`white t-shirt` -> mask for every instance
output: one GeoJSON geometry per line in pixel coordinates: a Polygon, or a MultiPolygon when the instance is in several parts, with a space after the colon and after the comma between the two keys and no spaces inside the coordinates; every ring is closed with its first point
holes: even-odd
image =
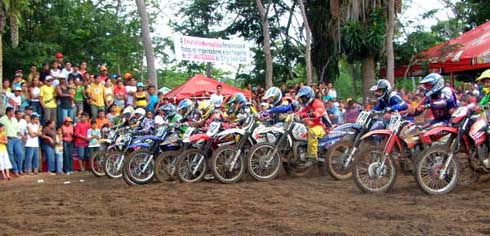
{"type": "Polygon", "coordinates": [[[214,107],[219,107],[223,103],[223,99],[224,99],[223,95],[212,94],[210,97],[210,102],[214,104],[216,106],[214,107]]]}
{"type": "MultiPolygon", "coordinates": [[[[31,137],[28,132],[27,135],[28,138],[27,138],[25,146],[28,147],[39,147],[39,139],[36,135],[36,137],[31,137]]],[[[39,127],[41,127],[37,124],[34,124],[30,123],[26,125],[28,126],[27,127],[31,129],[32,131],[36,133],[39,131],[39,127]]]]}
{"type": "MultiPolygon", "coordinates": [[[[6,95],[8,99],[12,99],[17,105],[17,106],[21,106],[20,105],[22,101],[21,96],[15,96],[15,94],[13,93],[8,93],[7,91],[6,95]]],[[[14,107],[9,103],[7,103],[7,107],[14,107]]]]}
{"type": "Polygon", "coordinates": [[[27,123],[25,119],[22,119],[18,121],[19,129],[22,134],[26,134],[27,132],[27,123]]]}
{"type": "Polygon", "coordinates": [[[69,74],[73,72],[73,69],[67,70],[65,67],[61,72],[61,77],[67,79],[69,75],[69,74]]]}
{"type": "Polygon", "coordinates": [[[337,94],[335,89],[330,89],[329,88],[328,93],[327,95],[335,99],[337,98],[337,94]]]}
{"type": "Polygon", "coordinates": [[[133,95],[128,94],[131,92],[135,93],[137,91],[137,87],[135,86],[126,86],[127,98],[127,104],[133,104],[134,100],[134,95],[133,95]]]}
{"type": "Polygon", "coordinates": [[[31,101],[39,102],[37,101],[39,101],[40,89],[39,87],[34,87],[32,88],[31,97],[31,101]]]}

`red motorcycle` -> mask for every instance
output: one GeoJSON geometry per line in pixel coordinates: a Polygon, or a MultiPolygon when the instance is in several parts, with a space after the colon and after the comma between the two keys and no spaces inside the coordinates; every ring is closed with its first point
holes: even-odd
{"type": "MultiPolygon", "coordinates": [[[[452,115],[451,119],[452,127],[446,127],[443,131],[452,133],[449,145],[435,145],[429,148],[422,153],[416,168],[416,180],[420,188],[425,192],[429,194],[445,194],[453,190],[459,181],[463,181],[463,184],[469,184],[477,180],[480,173],[490,173],[490,166],[486,164],[488,154],[487,137],[486,133],[487,125],[486,115],[477,114],[472,115],[471,109],[467,107],[459,107],[452,115]],[[459,179],[462,174],[463,178],[459,179]]],[[[438,129],[433,132],[438,132],[442,130],[438,129]]]]}
{"type": "Polygon", "coordinates": [[[419,154],[423,150],[429,145],[434,142],[445,142],[449,132],[445,131],[445,126],[436,125],[432,127],[441,127],[440,132],[435,132],[430,130],[426,131],[421,127],[408,120],[403,120],[402,116],[398,112],[394,112],[391,116],[390,121],[386,129],[374,130],[367,133],[361,139],[367,142],[372,142],[372,140],[378,140],[376,145],[362,145],[357,155],[352,171],[355,184],[364,192],[376,193],[389,191],[394,186],[397,175],[397,165],[402,166],[406,173],[414,169],[416,161],[415,159],[419,154]]]}

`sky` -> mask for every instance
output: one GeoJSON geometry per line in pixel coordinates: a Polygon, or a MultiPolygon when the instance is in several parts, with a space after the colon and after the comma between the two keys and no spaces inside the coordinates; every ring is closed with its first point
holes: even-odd
{"type": "MultiPolygon", "coordinates": [[[[405,26],[408,21],[413,21],[415,25],[424,25],[426,30],[430,30],[431,26],[436,24],[438,20],[446,20],[452,16],[452,12],[444,6],[441,0],[407,0],[411,2],[410,6],[398,16],[401,21],[405,26]],[[421,15],[433,9],[440,9],[433,18],[427,19],[422,19],[421,15]]],[[[191,1],[189,0],[167,0],[161,2],[161,8],[159,16],[157,19],[157,24],[156,31],[152,35],[163,37],[168,37],[173,38],[173,32],[170,26],[170,20],[176,20],[175,16],[178,9],[182,4],[182,2],[191,1]]],[[[228,70],[234,73],[237,67],[232,65],[220,65],[219,67],[223,69],[228,70]]],[[[157,67],[166,67],[162,63],[158,63],[157,67]]],[[[406,30],[410,33],[414,29],[409,27],[406,30]]],[[[173,58],[173,52],[169,52],[171,58],[173,58]]],[[[452,0],[453,3],[459,0],[452,0]]]]}

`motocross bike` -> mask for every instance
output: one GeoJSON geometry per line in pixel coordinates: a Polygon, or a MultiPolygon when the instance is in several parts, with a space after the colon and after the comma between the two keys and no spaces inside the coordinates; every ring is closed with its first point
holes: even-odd
{"type": "Polygon", "coordinates": [[[216,120],[211,122],[206,133],[204,134],[195,134],[183,140],[184,145],[191,148],[186,150],[178,156],[175,166],[178,179],[182,182],[191,183],[199,181],[203,179],[207,172],[208,166],[208,159],[212,154],[213,149],[215,146],[216,137],[222,126],[221,121],[216,120]]]}
{"type": "Polygon", "coordinates": [[[416,158],[420,153],[425,148],[433,142],[449,142],[451,134],[443,128],[440,132],[433,132],[434,127],[439,127],[439,125],[434,125],[431,130],[423,133],[422,127],[416,125],[411,121],[402,119],[402,115],[396,111],[390,115],[391,117],[387,129],[374,130],[367,133],[360,139],[363,140],[377,136],[382,138],[382,148],[374,146],[366,145],[362,146],[357,154],[352,170],[353,178],[354,182],[358,188],[364,192],[377,193],[386,192],[392,189],[395,183],[398,173],[396,164],[400,165],[405,172],[410,172],[415,169],[416,158]]]}
{"type": "Polygon", "coordinates": [[[253,139],[252,134],[256,127],[258,126],[253,115],[248,115],[243,122],[241,129],[228,129],[221,132],[217,135],[217,140],[219,148],[214,151],[210,161],[211,169],[215,177],[222,183],[233,183],[240,180],[246,168],[245,165],[245,158],[250,148],[256,141],[253,139]],[[226,137],[228,137],[229,142],[224,142],[226,137]]]}
{"type": "Polygon", "coordinates": [[[382,129],[385,127],[383,117],[384,112],[372,110],[370,111],[363,111],[359,114],[355,123],[348,123],[337,127],[330,132],[334,135],[336,130],[352,130],[352,135],[347,136],[336,142],[332,145],[324,155],[326,171],[336,180],[345,180],[352,177],[352,164],[355,159],[355,156],[360,147],[361,139],[368,131],[373,130],[382,129]]]}
{"type": "Polygon", "coordinates": [[[107,127],[102,128],[103,137],[100,141],[101,145],[101,148],[92,154],[90,158],[90,167],[91,171],[96,177],[100,177],[105,175],[104,168],[104,163],[108,152],[114,151],[117,147],[114,144],[121,134],[122,127],[118,126],[111,128],[107,127]]]}
{"type": "Polygon", "coordinates": [[[461,172],[469,172],[463,174],[469,174],[469,182],[477,181],[478,173],[490,173],[490,165],[485,165],[488,153],[487,138],[486,134],[487,124],[485,113],[473,115],[468,107],[460,107],[452,114],[451,119],[452,127],[446,129],[455,139],[448,145],[436,145],[429,148],[422,153],[416,169],[416,180],[420,188],[427,194],[444,194],[448,193],[454,189],[460,180],[461,172]],[[457,154],[463,154],[461,158],[456,157],[457,154]],[[461,171],[461,164],[465,169],[465,171],[461,171]]]}

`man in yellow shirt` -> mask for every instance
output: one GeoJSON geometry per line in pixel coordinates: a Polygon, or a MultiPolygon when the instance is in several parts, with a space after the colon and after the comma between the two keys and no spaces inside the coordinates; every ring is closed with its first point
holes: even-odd
{"type": "Polygon", "coordinates": [[[88,95],[91,112],[91,117],[94,121],[96,119],[98,111],[101,110],[105,110],[104,95],[104,86],[101,82],[100,76],[96,75],[94,78],[94,82],[87,88],[87,95],[88,95]]]}
{"type": "Polygon", "coordinates": [[[53,120],[56,124],[57,118],[57,109],[56,96],[56,92],[54,87],[52,87],[52,82],[53,78],[50,76],[46,76],[45,84],[41,87],[39,97],[41,105],[43,108],[44,113],[43,120],[45,122],[49,120],[53,120]]]}

